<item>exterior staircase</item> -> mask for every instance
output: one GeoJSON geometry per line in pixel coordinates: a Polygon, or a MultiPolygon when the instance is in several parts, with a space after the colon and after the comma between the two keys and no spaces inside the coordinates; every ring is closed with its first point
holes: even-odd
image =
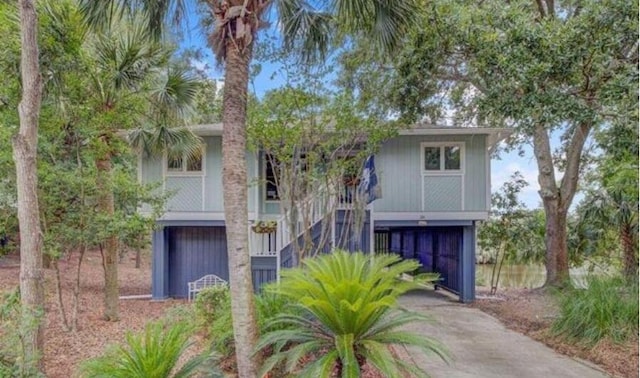
{"type": "Polygon", "coordinates": [[[291,215],[291,209],[287,213],[279,216],[276,221],[276,228],[274,232],[261,234],[252,231],[249,224],[249,248],[252,257],[273,257],[277,259],[277,267],[280,268],[280,260],[282,256],[282,252],[289,247],[296,239],[301,237],[305,231],[314,227],[321,223],[328,214],[327,210],[331,209],[335,210],[337,198],[334,193],[325,186],[322,189],[310,195],[305,199],[296,204],[298,214],[305,214],[307,219],[298,219],[295,223],[293,233],[289,228],[288,220],[291,215]]]}

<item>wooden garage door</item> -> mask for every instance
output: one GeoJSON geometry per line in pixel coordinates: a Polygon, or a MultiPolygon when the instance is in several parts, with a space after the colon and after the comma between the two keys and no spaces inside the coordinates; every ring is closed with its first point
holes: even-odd
{"type": "Polygon", "coordinates": [[[215,274],[228,281],[229,277],[225,228],[221,227],[170,227],[168,236],[169,282],[169,296],[179,298],[188,296],[187,283],[195,280],[207,274],[215,274]]]}

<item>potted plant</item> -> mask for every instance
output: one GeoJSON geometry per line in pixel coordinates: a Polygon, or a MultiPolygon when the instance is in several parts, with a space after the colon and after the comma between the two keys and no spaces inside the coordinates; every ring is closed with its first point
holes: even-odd
{"type": "Polygon", "coordinates": [[[251,228],[253,232],[262,234],[267,233],[272,233],[276,231],[277,229],[277,222],[273,220],[269,220],[271,221],[258,221],[254,222],[251,228]]]}

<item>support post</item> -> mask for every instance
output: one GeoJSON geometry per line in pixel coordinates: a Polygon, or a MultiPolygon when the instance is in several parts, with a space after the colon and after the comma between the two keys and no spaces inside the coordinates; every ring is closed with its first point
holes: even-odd
{"type": "Polygon", "coordinates": [[[460,267],[461,271],[460,278],[460,301],[466,303],[471,302],[475,300],[475,262],[476,242],[475,223],[471,226],[467,226],[463,227],[463,236],[460,260],[460,267]]]}
{"type": "Polygon", "coordinates": [[[153,231],[152,246],[153,255],[152,262],[152,300],[163,300],[169,297],[168,245],[167,241],[168,237],[167,229],[165,227],[161,227],[153,231]]]}

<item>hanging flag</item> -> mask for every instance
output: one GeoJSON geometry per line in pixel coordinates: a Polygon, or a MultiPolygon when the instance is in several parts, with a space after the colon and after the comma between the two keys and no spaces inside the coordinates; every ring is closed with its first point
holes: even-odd
{"type": "Polygon", "coordinates": [[[379,185],[375,167],[374,155],[369,155],[365,161],[363,168],[362,177],[359,184],[358,189],[359,194],[366,202],[368,204],[374,201],[374,200],[382,197],[381,193],[381,189],[379,185]]]}

